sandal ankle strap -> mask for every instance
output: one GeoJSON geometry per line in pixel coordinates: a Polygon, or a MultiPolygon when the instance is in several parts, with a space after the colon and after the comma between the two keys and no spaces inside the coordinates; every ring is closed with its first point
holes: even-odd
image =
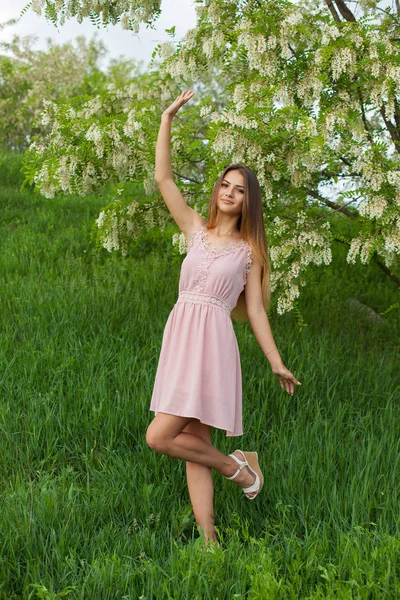
{"type": "Polygon", "coordinates": [[[235,479],[240,472],[244,467],[248,466],[248,463],[246,459],[243,461],[239,460],[237,456],[232,453],[232,454],[228,455],[231,457],[239,464],[239,468],[237,470],[232,476],[228,477],[225,477],[230,480],[231,480],[235,479]]]}

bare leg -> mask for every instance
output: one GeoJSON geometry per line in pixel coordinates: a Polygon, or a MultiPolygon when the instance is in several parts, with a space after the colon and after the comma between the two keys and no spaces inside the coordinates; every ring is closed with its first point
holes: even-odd
{"type": "MultiPolygon", "coordinates": [[[[188,461],[186,461],[186,471],[189,493],[196,522],[203,531],[206,540],[210,539],[214,541],[217,539],[214,526],[214,515],[213,502],[214,492],[212,474],[211,468],[206,466],[188,461]]],[[[203,439],[206,443],[211,444],[211,437],[210,426],[201,423],[197,420],[193,420],[182,430],[203,439]]]]}
{"type": "MultiPolygon", "coordinates": [[[[232,476],[236,471],[238,466],[232,457],[226,456],[217,450],[213,445],[194,435],[183,431],[188,424],[195,419],[158,412],[149,426],[146,433],[146,441],[149,447],[161,453],[187,461],[202,465],[216,470],[226,477],[232,476]]],[[[250,486],[254,482],[255,478],[247,467],[240,472],[233,482],[240,486],[241,488],[250,486]]]]}

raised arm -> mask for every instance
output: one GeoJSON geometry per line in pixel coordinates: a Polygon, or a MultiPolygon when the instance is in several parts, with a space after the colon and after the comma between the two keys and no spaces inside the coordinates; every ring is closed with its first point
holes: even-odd
{"type": "Polygon", "coordinates": [[[171,214],[180,229],[185,235],[188,238],[197,227],[204,223],[204,219],[187,204],[179,189],[173,180],[170,150],[171,128],[173,119],[177,112],[187,101],[191,99],[194,93],[189,90],[185,90],[176,99],[162,114],[160,127],[156,145],[155,168],[155,180],[171,214]]]}

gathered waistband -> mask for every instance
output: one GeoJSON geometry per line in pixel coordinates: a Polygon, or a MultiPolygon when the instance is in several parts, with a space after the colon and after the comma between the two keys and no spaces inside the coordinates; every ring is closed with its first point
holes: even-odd
{"type": "Polygon", "coordinates": [[[199,292],[181,291],[178,297],[177,303],[191,303],[205,305],[220,309],[228,315],[230,315],[232,309],[228,303],[222,299],[217,296],[199,292]]]}

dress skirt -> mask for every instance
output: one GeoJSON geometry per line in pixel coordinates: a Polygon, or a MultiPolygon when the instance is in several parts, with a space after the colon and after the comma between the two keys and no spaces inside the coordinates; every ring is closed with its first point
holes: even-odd
{"type": "Polygon", "coordinates": [[[155,413],[160,412],[199,419],[203,423],[226,431],[226,436],[238,436],[243,434],[242,425],[242,385],[239,349],[229,312],[217,305],[184,301],[178,301],[170,313],[164,331],[158,366],[150,407],[155,413]]]}

